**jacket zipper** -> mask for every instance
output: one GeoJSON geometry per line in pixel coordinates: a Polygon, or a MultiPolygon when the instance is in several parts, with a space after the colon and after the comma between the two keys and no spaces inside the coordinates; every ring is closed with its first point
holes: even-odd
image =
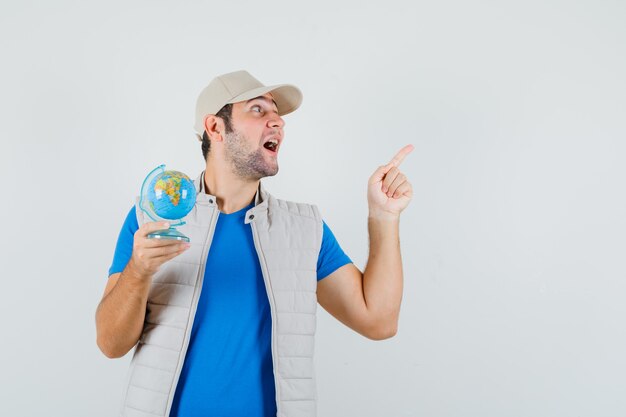
{"type": "MultiPolygon", "coordinates": [[[[260,263],[265,286],[270,306],[270,311],[272,324],[271,337],[271,346],[273,369],[277,371],[277,362],[275,335],[276,330],[275,303],[273,292],[271,288],[271,284],[268,277],[269,277],[266,260],[261,248],[257,230],[254,221],[250,221],[253,233],[253,238],[255,246],[260,263]]],[[[280,416],[279,387],[277,372],[275,373],[274,377],[275,381],[277,416],[280,416]]]]}
{"type": "Polygon", "coordinates": [[[181,355],[169,396],[168,403],[165,416],[169,416],[175,393],[186,355],[189,343],[199,299],[202,290],[203,282],[206,266],[206,261],[213,237],[217,220],[219,216],[219,210],[216,208],[213,213],[209,232],[204,243],[205,248],[201,259],[202,265],[199,271],[199,274],[192,301],[192,308],[190,312],[190,316],[183,346],[181,351],[181,355]]]}

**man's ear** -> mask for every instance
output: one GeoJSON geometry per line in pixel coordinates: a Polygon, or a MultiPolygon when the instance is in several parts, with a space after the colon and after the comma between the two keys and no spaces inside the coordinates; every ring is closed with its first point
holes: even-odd
{"type": "Polygon", "coordinates": [[[210,114],[205,117],[204,122],[204,127],[211,141],[218,141],[218,142],[223,140],[224,126],[223,120],[220,118],[210,114]]]}

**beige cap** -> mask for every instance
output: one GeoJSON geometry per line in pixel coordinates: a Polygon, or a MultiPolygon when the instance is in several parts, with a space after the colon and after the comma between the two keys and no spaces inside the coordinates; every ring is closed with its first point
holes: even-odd
{"type": "Polygon", "coordinates": [[[224,105],[248,100],[271,92],[278,109],[279,115],[284,115],[294,111],[299,107],[302,101],[302,92],[296,87],[289,84],[282,84],[270,86],[265,86],[246,71],[242,70],[218,76],[213,79],[208,86],[204,88],[197,99],[195,123],[194,128],[200,139],[204,131],[204,120],[207,114],[216,114],[224,105]]]}

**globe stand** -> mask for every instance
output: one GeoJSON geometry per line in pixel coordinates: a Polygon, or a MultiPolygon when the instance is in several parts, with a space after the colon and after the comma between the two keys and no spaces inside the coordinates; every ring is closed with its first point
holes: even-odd
{"type": "Polygon", "coordinates": [[[176,240],[188,242],[191,240],[187,236],[175,229],[176,228],[170,227],[172,228],[162,230],[158,230],[148,234],[147,237],[149,238],[169,240],[176,240]]]}

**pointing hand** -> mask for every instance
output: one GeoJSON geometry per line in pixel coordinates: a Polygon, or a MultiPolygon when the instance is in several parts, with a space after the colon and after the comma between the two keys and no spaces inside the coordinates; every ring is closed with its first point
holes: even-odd
{"type": "Polygon", "coordinates": [[[412,186],[405,176],[398,168],[406,156],[414,149],[413,145],[406,145],[397,153],[387,165],[380,166],[373,174],[368,181],[368,204],[371,217],[394,218],[398,218],[400,214],[408,205],[413,195],[412,186]]]}

